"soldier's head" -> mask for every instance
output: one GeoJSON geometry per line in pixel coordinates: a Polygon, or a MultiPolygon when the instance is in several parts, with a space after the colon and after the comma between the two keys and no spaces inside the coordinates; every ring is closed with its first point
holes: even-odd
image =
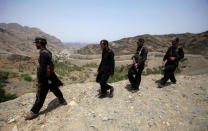
{"type": "Polygon", "coordinates": [[[178,37],[174,37],[171,39],[172,45],[172,46],[177,47],[179,43],[179,38],[178,37]]]}
{"type": "Polygon", "coordinates": [[[47,43],[47,40],[44,38],[40,37],[36,37],[34,42],[32,43],[36,43],[36,48],[38,49],[45,48],[47,43]]]}
{"type": "Polygon", "coordinates": [[[100,46],[102,50],[108,48],[108,41],[106,40],[101,40],[100,42],[100,46]]]}
{"type": "Polygon", "coordinates": [[[143,46],[144,42],[144,39],[143,38],[139,38],[137,42],[137,46],[143,46]]]}

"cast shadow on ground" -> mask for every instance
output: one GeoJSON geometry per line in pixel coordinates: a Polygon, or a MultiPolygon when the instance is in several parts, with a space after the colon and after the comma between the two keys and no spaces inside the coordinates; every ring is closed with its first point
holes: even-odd
{"type": "Polygon", "coordinates": [[[159,86],[161,80],[156,80],[155,83],[158,84],[158,88],[163,88],[168,86],[172,84],[171,82],[166,82],[166,84],[165,85],[161,87],[162,86],[159,86]]]}
{"type": "Polygon", "coordinates": [[[107,95],[103,97],[100,97],[101,91],[101,89],[99,89],[97,90],[98,94],[95,96],[100,99],[107,98],[112,98],[110,95],[109,91],[107,91],[107,95]]]}
{"type": "Polygon", "coordinates": [[[47,113],[52,111],[53,110],[54,110],[60,106],[61,104],[59,102],[58,98],[53,99],[48,105],[47,108],[39,113],[40,115],[44,114],[48,114],[47,113]]]}
{"type": "Polygon", "coordinates": [[[131,84],[127,84],[125,87],[126,90],[130,92],[132,92],[132,88],[131,84]]]}

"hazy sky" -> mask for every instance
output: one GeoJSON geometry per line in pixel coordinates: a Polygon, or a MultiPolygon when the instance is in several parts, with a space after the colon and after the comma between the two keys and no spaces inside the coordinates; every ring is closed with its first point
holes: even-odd
{"type": "Polygon", "coordinates": [[[187,32],[196,33],[202,32],[208,30],[208,0],[0,0],[0,23],[18,23],[24,26],[36,27],[49,34],[55,36],[65,42],[97,42],[102,39],[106,39],[110,41],[120,39],[126,37],[131,37],[143,34],[156,34],[179,33],[183,33],[187,32]]]}

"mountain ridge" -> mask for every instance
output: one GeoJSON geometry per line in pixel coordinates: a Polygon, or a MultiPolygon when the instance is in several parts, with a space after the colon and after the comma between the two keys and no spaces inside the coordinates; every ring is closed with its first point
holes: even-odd
{"type": "Polygon", "coordinates": [[[64,45],[63,44],[60,40],[55,37],[44,32],[37,28],[33,27],[23,26],[19,24],[15,23],[0,23],[0,45],[1,49],[0,50],[0,54],[14,54],[32,56],[36,56],[37,54],[36,48],[33,42],[36,36],[37,37],[42,37],[46,38],[48,43],[47,46],[49,49],[55,52],[58,52],[64,49],[64,45]]]}
{"type": "MultiPolygon", "coordinates": [[[[174,34],[158,35],[152,35],[146,34],[133,37],[124,38],[119,40],[110,42],[109,44],[110,48],[114,51],[115,55],[122,55],[131,54],[135,53],[136,47],[136,41],[140,38],[144,38],[145,40],[145,45],[148,47],[149,51],[160,52],[165,52],[167,49],[171,44],[171,38],[176,36],[179,37],[180,41],[180,45],[184,48],[185,53],[194,54],[208,55],[208,51],[207,53],[208,47],[208,31],[204,31],[206,32],[199,33],[193,34],[195,33],[174,34]]],[[[101,54],[101,51],[99,45],[90,44],[78,50],[77,52],[81,54],[101,54]]]]}

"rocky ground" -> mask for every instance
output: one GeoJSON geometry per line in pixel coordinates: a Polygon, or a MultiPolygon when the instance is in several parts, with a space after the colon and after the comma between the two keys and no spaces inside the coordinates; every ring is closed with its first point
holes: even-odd
{"type": "Polygon", "coordinates": [[[60,130],[71,131],[83,130],[88,131],[114,131],[118,130],[123,131],[152,130],[177,130],[186,131],[190,130],[197,131],[203,131],[208,130],[208,74],[204,74],[202,75],[195,75],[189,76],[181,75],[177,75],[177,84],[171,84],[163,88],[157,88],[155,81],[162,77],[159,75],[142,76],[141,88],[139,92],[132,94],[129,90],[129,82],[126,80],[111,84],[115,87],[114,97],[109,99],[109,97],[101,99],[97,97],[99,86],[98,84],[93,82],[87,83],[73,84],[62,87],[61,89],[68,103],[66,106],[60,106],[57,100],[53,94],[49,93],[40,114],[37,118],[30,121],[24,121],[23,114],[29,111],[35,99],[35,94],[33,93],[26,94],[16,99],[2,103],[0,103],[0,131],[6,131],[10,130],[17,131],[26,130],[43,131],[47,130],[54,131],[60,130]]]}

